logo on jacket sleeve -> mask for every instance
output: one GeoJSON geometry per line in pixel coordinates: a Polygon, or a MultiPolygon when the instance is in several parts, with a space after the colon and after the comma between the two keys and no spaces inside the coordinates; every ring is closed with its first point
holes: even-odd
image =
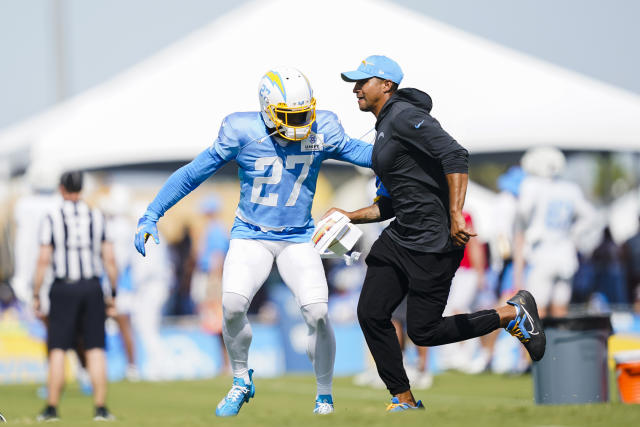
{"type": "Polygon", "coordinates": [[[310,152],[323,151],[324,141],[324,134],[318,134],[312,133],[301,142],[301,152],[310,152]]]}

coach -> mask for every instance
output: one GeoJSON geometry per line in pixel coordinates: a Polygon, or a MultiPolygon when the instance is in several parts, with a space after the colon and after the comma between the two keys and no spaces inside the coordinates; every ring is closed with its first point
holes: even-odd
{"type": "Polygon", "coordinates": [[[90,208],[80,197],[83,180],[82,172],[75,171],[62,174],[59,187],[63,199],[61,204],[50,212],[44,219],[40,231],[40,251],[34,279],[34,310],[40,312],[40,291],[46,270],[53,264],[54,281],[51,287],[47,345],[49,354],[48,393],[48,405],[37,419],[45,421],[58,419],[57,408],[64,383],[64,359],[66,350],[75,348],[78,340],[82,340],[86,353],[87,368],[92,381],[95,410],[95,420],[109,420],[114,418],[105,407],[107,385],[104,326],[106,305],[100,282],[104,267],[112,287],[112,294],[109,298],[110,304],[115,296],[117,274],[112,246],[106,239],[104,216],[97,210],[90,208]]]}
{"type": "MultiPolygon", "coordinates": [[[[468,178],[468,152],[451,137],[430,114],[432,103],[430,96],[418,89],[397,89],[404,75],[397,63],[385,56],[370,56],[361,63],[357,70],[342,73],[342,80],[355,83],[354,90],[360,110],[372,112],[376,117],[376,136],[371,163],[380,183],[377,202],[354,212],[341,211],[355,223],[374,222],[396,217],[373,245],[366,260],[367,272],[358,306],[358,318],[379,373],[393,397],[387,410],[398,411],[423,407],[413,397],[403,365],[402,354],[391,319],[392,312],[407,294],[407,333],[414,343],[420,346],[435,346],[464,340],[486,334],[515,319],[521,299],[498,309],[446,317],[441,317],[447,302],[452,279],[462,259],[464,246],[474,234],[468,226],[462,213],[468,178]]],[[[535,341],[539,352],[540,342],[535,341]]],[[[515,325],[527,319],[521,318],[515,325]]]]}

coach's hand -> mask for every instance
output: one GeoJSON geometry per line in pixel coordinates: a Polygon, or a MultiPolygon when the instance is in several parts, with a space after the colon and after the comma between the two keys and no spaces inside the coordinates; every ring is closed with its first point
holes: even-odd
{"type": "Polygon", "coordinates": [[[140,253],[144,256],[146,255],[145,248],[145,244],[150,235],[154,240],[156,244],[159,244],[159,237],[156,222],[144,216],[140,218],[135,236],[134,243],[137,250],[140,253]]]}
{"type": "Polygon", "coordinates": [[[461,212],[457,213],[451,213],[451,236],[453,241],[455,245],[460,246],[466,245],[471,237],[475,237],[476,235],[469,226],[467,226],[464,216],[461,212]]]}
{"type": "Polygon", "coordinates": [[[341,213],[348,217],[349,217],[349,212],[343,210],[335,207],[333,207],[327,211],[320,219],[321,220],[327,217],[336,211],[341,213]]]}

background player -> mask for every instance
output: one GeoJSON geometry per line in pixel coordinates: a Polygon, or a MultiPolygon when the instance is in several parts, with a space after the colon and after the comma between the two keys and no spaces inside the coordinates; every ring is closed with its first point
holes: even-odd
{"type": "Polygon", "coordinates": [[[571,296],[571,280],[578,267],[577,251],[575,243],[576,239],[593,221],[595,217],[594,210],[584,197],[578,185],[560,178],[565,166],[565,158],[561,151],[552,147],[539,147],[528,151],[522,159],[522,167],[528,175],[521,184],[517,210],[514,258],[514,277],[517,287],[529,290],[535,297],[541,318],[549,314],[555,317],[566,316],[571,296]],[[525,259],[530,268],[525,282],[524,269],[525,259]]]}
{"type": "Polygon", "coordinates": [[[229,161],[235,160],[239,167],[241,193],[223,271],[223,335],[234,377],[232,389],[216,408],[217,416],[234,416],[255,393],[252,372],[248,367],[248,354],[252,333],[246,314],[252,299],[267,277],[275,260],[281,276],[294,295],[309,329],[308,353],[313,365],[317,381],[316,413],[324,414],[333,412],[332,387],[333,366],[335,357],[335,338],[328,319],[328,289],[321,261],[310,240],[314,230],[311,208],[321,161],[332,158],[367,167],[371,166],[371,145],[348,137],[334,113],[316,110],[312,89],[306,77],[298,70],[291,68],[276,68],[263,75],[259,88],[260,112],[233,113],[225,118],[214,144],[170,177],[138,223],[135,244],[140,253],[145,254],[144,244],[149,235],[158,243],[156,223],[166,211],[229,161]]]}

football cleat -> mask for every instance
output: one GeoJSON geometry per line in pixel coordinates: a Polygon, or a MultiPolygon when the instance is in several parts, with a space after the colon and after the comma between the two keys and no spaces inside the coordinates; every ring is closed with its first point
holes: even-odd
{"type": "Polygon", "coordinates": [[[110,413],[106,407],[102,406],[103,407],[96,407],[95,412],[95,414],[93,420],[96,421],[115,421],[116,417],[112,414],[110,413]]]}
{"type": "Polygon", "coordinates": [[[334,413],[334,406],[333,401],[331,395],[320,395],[316,397],[315,407],[313,413],[322,415],[334,413]]]}
{"type": "Polygon", "coordinates": [[[0,422],[6,422],[6,420],[4,416],[0,413],[0,422]]]}
{"type": "Polygon", "coordinates": [[[59,419],[56,407],[52,406],[47,406],[37,417],[36,419],[38,422],[47,421],[47,422],[52,421],[58,421],[59,419]]]}
{"type": "Polygon", "coordinates": [[[546,346],[546,338],[538,312],[535,300],[531,294],[525,290],[520,290],[517,294],[506,302],[516,308],[516,316],[514,320],[510,321],[505,329],[512,335],[520,340],[528,352],[533,361],[540,361],[544,355],[546,346]]]}
{"type": "Polygon", "coordinates": [[[250,383],[246,385],[244,379],[236,377],[234,376],[232,388],[225,397],[219,403],[216,408],[215,415],[221,417],[236,416],[245,402],[249,402],[250,398],[254,397],[255,393],[255,387],[252,381],[253,370],[251,369],[248,371],[250,383]]]}
{"type": "Polygon", "coordinates": [[[386,411],[389,412],[397,412],[409,410],[413,410],[420,409],[424,410],[425,408],[420,399],[416,404],[417,405],[413,406],[408,403],[400,403],[397,397],[393,397],[390,404],[387,406],[386,411]]]}

